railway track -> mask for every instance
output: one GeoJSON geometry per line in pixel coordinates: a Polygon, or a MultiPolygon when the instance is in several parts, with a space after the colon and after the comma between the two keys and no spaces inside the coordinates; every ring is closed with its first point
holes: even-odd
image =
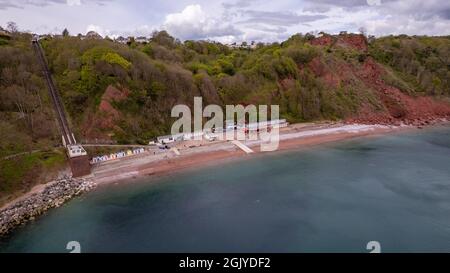
{"type": "Polygon", "coordinates": [[[51,74],[49,70],[47,62],[42,48],[38,40],[33,38],[32,44],[35,51],[40,61],[43,71],[44,76],[46,80],[50,96],[52,99],[58,122],[62,136],[66,145],[75,145],[76,141],[72,132],[71,132],[60,96],[56,88],[51,74]]]}

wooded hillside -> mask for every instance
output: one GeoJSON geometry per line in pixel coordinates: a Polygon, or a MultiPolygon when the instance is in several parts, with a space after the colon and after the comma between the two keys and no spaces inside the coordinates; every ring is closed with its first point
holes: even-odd
{"type": "MultiPolygon", "coordinates": [[[[180,103],[192,105],[194,96],[202,96],[204,104],[279,104],[282,117],[292,122],[345,119],[362,122],[395,124],[421,122],[422,118],[429,118],[449,115],[450,75],[450,37],[425,37],[393,36],[368,39],[362,35],[352,34],[311,36],[298,34],[281,43],[259,44],[254,47],[233,48],[219,43],[203,41],[189,41],[181,42],[163,31],[155,33],[148,44],[139,44],[133,41],[128,44],[121,44],[108,39],[83,39],[67,36],[41,40],[56,83],[63,99],[71,126],[79,141],[110,141],[124,144],[131,143],[145,144],[152,138],[169,132],[173,120],[170,116],[171,107],[180,103]]],[[[9,37],[0,37],[0,157],[36,150],[45,151],[0,162],[0,192],[12,191],[21,183],[32,183],[32,174],[56,166],[65,160],[63,154],[52,148],[59,145],[60,138],[39,63],[31,47],[31,35],[16,32],[9,37]]]]}

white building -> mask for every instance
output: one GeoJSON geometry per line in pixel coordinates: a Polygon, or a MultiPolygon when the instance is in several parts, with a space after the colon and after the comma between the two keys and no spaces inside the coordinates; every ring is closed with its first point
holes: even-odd
{"type": "Polygon", "coordinates": [[[198,131],[200,132],[187,133],[183,135],[183,140],[191,140],[197,138],[201,138],[204,134],[204,132],[202,131],[198,131]]]}
{"type": "Polygon", "coordinates": [[[129,40],[130,39],[125,38],[121,36],[119,36],[119,37],[115,39],[115,43],[116,42],[123,44],[127,44],[129,40]]]}
{"type": "Polygon", "coordinates": [[[204,136],[205,139],[209,141],[213,141],[217,140],[218,136],[216,134],[212,133],[205,133],[204,136]]]}
{"type": "Polygon", "coordinates": [[[157,142],[161,144],[166,144],[175,142],[175,140],[173,136],[171,135],[166,135],[168,136],[163,136],[157,137],[157,142]]]}
{"type": "Polygon", "coordinates": [[[135,38],[135,42],[138,43],[148,43],[149,41],[150,40],[146,37],[142,36],[135,38]]]}
{"type": "Polygon", "coordinates": [[[76,157],[83,156],[87,155],[87,153],[81,145],[71,145],[67,146],[67,147],[70,159],[71,158],[76,157]]]}

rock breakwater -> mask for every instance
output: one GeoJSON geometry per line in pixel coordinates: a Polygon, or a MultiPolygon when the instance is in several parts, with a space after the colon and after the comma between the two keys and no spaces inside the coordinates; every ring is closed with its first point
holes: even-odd
{"type": "Polygon", "coordinates": [[[0,211],[0,236],[6,235],[19,226],[33,220],[48,210],[52,208],[58,207],[74,197],[91,190],[97,185],[94,182],[88,179],[81,179],[65,178],[49,183],[44,189],[10,205],[0,211]]]}

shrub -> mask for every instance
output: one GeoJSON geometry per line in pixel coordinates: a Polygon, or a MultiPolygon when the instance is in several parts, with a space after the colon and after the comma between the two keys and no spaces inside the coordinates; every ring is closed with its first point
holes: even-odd
{"type": "Polygon", "coordinates": [[[304,44],[303,46],[291,46],[284,50],[284,53],[289,57],[293,59],[295,63],[300,64],[305,64],[309,62],[315,57],[318,55],[318,50],[314,47],[308,44],[304,44]]]}
{"type": "Polygon", "coordinates": [[[114,52],[109,52],[102,56],[101,60],[105,61],[110,64],[115,64],[119,65],[123,68],[126,69],[130,68],[131,64],[131,63],[118,54],[114,52]]]}

